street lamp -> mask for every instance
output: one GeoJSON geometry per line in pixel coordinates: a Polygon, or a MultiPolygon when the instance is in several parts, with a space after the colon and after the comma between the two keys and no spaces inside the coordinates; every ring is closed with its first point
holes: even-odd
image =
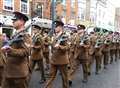
{"type": "Polygon", "coordinates": [[[55,0],[52,0],[52,4],[51,2],[52,6],[51,4],[52,8],[51,6],[52,14],[51,13],[52,16],[52,23],[51,36],[52,36],[54,32],[54,23],[55,17],[54,19],[55,15],[55,0]]]}

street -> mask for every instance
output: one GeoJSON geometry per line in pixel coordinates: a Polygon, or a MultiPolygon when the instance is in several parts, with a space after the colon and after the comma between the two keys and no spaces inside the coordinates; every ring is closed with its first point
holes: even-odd
{"type": "MultiPolygon", "coordinates": [[[[82,82],[82,74],[81,65],[79,68],[76,72],[73,82],[73,84],[71,88],[120,88],[120,68],[119,70],[120,66],[120,61],[116,62],[112,63],[114,64],[109,64],[107,69],[105,71],[104,69],[102,70],[101,71],[99,75],[97,75],[94,73],[95,71],[94,72],[95,68],[94,70],[95,65],[93,65],[92,70],[92,75],[91,75],[87,84],[83,83],[82,82]]],[[[33,74],[32,79],[30,83],[30,87],[28,88],[43,88],[42,86],[44,85],[39,84],[40,77],[39,72],[40,71],[35,71],[33,74]]],[[[55,86],[52,88],[63,88],[61,87],[62,85],[61,79],[59,74],[57,74],[56,78],[53,84],[55,86]]]]}

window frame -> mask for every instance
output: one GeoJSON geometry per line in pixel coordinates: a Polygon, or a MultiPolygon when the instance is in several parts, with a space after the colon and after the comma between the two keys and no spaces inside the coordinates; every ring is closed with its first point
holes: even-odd
{"type": "Polygon", "coordinates": [[[29,6],[30,8],[29,3],[30,5],[29,0],[27,0],[27,5],[26,3],[27,7],[27,13],[26,12],[22,12],[22,7],[21,8],[22,2],[21,0],[20,1],[20,12],[24,13],[22,14],[29,14],[30,12],[29,13],[30,9],[29,6]]]}
{"type": "Polygon", "coordinates": [[[12,0],[12,7],[13,9],[11,10],[5,8],[5,0],[3,0],[3,10],[8,11],[12,11],[13,12],[14,11],[14,0],[12,0]]]}

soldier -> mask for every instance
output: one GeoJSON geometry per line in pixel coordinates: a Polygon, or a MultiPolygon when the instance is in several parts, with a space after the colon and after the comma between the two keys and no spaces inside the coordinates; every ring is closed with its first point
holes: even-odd
{"type": "Polygon", "coordinates": [[[83,36],[85,27],[84,25],[79,25],[77,26],[78,30],[74,30],[74,32],[72,36],[71,35],[71,39],[70,42],[71,40],[70,53],[70,61],[71,69],[69,71],[69,84],[71,87],[72,83],[72,82],[74,75],[80,64],[79,58],[81,54],[79,53],[82,52],[79,47],[80,41],[80,37],[83,36]]]}
{"type": "Polygon", "coordinates": [[[40,34],[42,34],[42,30],[39,25],[35,24],[33,25],[33,29],[32,29],[34,34],[32,38],[32,46],[31,55],[31,59],[32,63],[31,61],[31,66],[32,72],[37,62],[38,66],[39,70],[40,68],[41,76],[41,82],[42,84],[45,80],[44,66],[43,61],[43,53],[44,45],[42,44],[44,44],[42,35],[40,34]]]}
{"type": "Polygon", "coordinates": [[[96,72],[94,73],[99,74],[99,72],[101,68],[102,63],[102,59],[103,53],[102,55],[103,45],[102,47],[103,43],[101,37],[101,35],[97,35],[96,37],[96,41],[95,44],[96,42],[95,47],[95,53],[94,54],[96,62],[96,72]]]}
{"type": "Polygon", "coordinates": [[[95,51],[95,47],[94,49],[96,37],[95,34],[95,32],[90,32],[90,38],[89,42],[90,40],[90,45],[89,52],[90,62],[88,66],[89,70],[88,68],[88,74],[90,77],[91,73],[91,67],[94,61],[95,57],[94,58],[95,51]]]}
{"type": "Polygon", "coordinates": [[[52,51],[51,49],[52,53],[51,59],[50,62],[50,66],[51,64],[50,69],[49,78],[46,83],[44,88],[52,88],[52,83],[56,75],[58,69],[59,70],[60,70],[62,78],[63,87],[61,88],[69,88],[68,81],[67,66],[69,62],[68,57],[68,49],[69,49],[67,41],[65,37],[65,35],[63,31],[63,28],[64,24],[59,18],[54,22],[55,24],[55,36],[53,38],[52,47],[52,51]]]}
{"type": "MultiPolygon", "coordinates": [[[[5,54],[0,50],[0,85],[1,87],[3,76],[4,67],[6,63],[6,61],[5,54]]],[[[0,34],[0,46],[2,49],[3,43],[4,39],[3,41],[3,36],[4,35],[0,34]]]]}
{"type": "Polygon", "coordinates": [[[111,40],[110,49],[110,64],[112,64],[114,59],[115,53],[115,47],[116,49],[114,42],[113,36],[113,32],[111,31],[108,33],[112,36],[111,40]]]}
{"type": "Polygon", "coordinates": [[[78,41],[77,45],[79,46],[79,60],[82,65],[83,75],[83,81],[85,84],[88,80],[88,75],[90,75],[90,69],[89,64],[90,66],[90,62],[91,56],[90,58],[90,53],[89,53],[91,48],[90,43],[89,37],[87,33],[85,32],[85,28],[87,28],[83,25],[78,25],[79,30],[78,28],[78,33],[79,37],[78,35],[78,41]]]}
{"type": "Polygon", "coordinates": [[[49,55],[50,57],[49,51],[49,47],[51,43],[51,38],[50,38],[48,33],[49,31],[49,29],[45,29],[44,32],[43,36],[44,44],[44,48],[43,55],[46,61],[46,70],[49,70],[49,65],[50,63],[49,58],[50,60],[49,55]]]}
{"type": "Polygon", "coordinates": [[[107,35],[105,39],[104,39],[103,52],[102,50],[104,57],[103,61],[104,63],[104,69],[107,69],[107,66],[109,62],[109,58],[110,48],[110,37],[109,39],[107,35]]]}
{"type": "Polygon", "coordinates": [[[118,59],[118,55],[119,47],[118,49],[119,45],[119,40],[118,42],[119,36],[118,38],[119,33],[117,32],[115,32],[115,41],[116,39],[115,46],[115,59],[116,63],[118,59]]]}
{"type": "Polygon", "coordinates": [[[76,43],[75,39],[76,40],[77,35],[77,31],[75,30],[71,32],[70,39],[70,43],[69,56],[69,62],[68,75],[69,81],[69,85],[72,86],[72,80],[76,70],[78,66],[75,56],[76,43]]]}
{"type": "Polygon", "coordinates": [[[26,31],[24,27],[25,23],[28,19],[29,18],[25,15],[19,12],[14,12],[13,15],[14,13],[14,18],[12,19],[13,21],[13,25],[16,30],[15,34],[12,36],[11,41],[10,41],[8,46],[6,46],[2,47],[2,51],[6,53],[7,53],[6,60],[5,70],[3,83],[2,84],[2,88],[28,88],[27,78],[29,74],[29,62],[28,64],[29,58],[29,53],[30,55],[29,49],[30,51],[29,46],[30,42],[31,43],[29,34],[26,31]]]}
{"type": "Polygon", "coordinates": [[[119,45],[118,49],[119,49],[118,53],[118,57],[120,60],[120,32],[118,37],[119,45]]]}

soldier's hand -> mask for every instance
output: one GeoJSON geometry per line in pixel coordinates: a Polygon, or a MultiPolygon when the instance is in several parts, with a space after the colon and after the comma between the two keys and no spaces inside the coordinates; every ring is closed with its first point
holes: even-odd
{"type": "Polygon", "coordinates": [[[59,44],[56,44],[55,43],[54,48],[59,49],[60,44],[59,46],[59,44]]]}
{"type": "Polygon", "coordinates": [[[10,51],[11,47],[9,46],[4,46],[0,49],[4,52],[6,52],[10,51]]]}
{"type": "Polygon", "coordinates": [[[84,48],[89,48],[91,46],[87,45],[84,45],[84,48]]]}

